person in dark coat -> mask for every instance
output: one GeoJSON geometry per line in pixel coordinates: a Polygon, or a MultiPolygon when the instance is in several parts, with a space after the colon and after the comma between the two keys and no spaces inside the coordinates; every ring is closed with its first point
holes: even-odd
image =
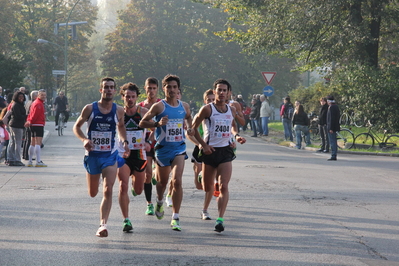
{"type": "Polygon", "coordinates": [[[253,131],[253,135],[250,137],[257,137],[257,130],[260,129],[258,122],[259,117],[260,113],[260,108],[259,110],[258,105],[256,99],[252,99],[251,106],[251,111],[249,116],[251,121],[251,127],[253,131]]]}
{"type": "Polygon", "coordinates": [[[302,137],[302,133],[304,134],[305,138],[306,145],[310,145],[311,144],[310,140],[310,136],[309,127],[310,122],[308,117],[304,110],[303,105],[299,104],[293,116],[292,122],[296,135],[296,143],[297,141],[296,147],[297,149],[301,149],[302,137]]]}
{"type": "Polygon", "coordinates": [[[336,132],[340,132],[340,125],[339,121],[340,115],[340,111],[338,105],[337,105],[333,96],[328,96],[327,98],[327,102],[329,106],[327,113],[327,129],[330,143],[331,151],[331,158],[327,159],[330,161],[336,161],[337,159],[337,143],[336,132]]]}
{"type": "Polygon", "coordinates": [[[327,127],[327,113],[329,105],[328,106],[326,97],[322,97],[320,100],[321,108],[320,106],[319,121],[319,126],[318,124],[319,129],[319,133],[321,137],[321,144],[320,149],[316,152],[321,152],[328,153],[330,145],[329,144],[328,134],[327,127]]]}
{"type": "Polygon", "coordinates": [[[13,96],[13,104],[11,108],[11,118],[9,122],[10,134],[10,139],[7,152],[7,156],[9,161],[9,166],[25,166],[21,161],[21,153],[22,141],[24,134],[24,126],[26,119],[26,110],[24,105],[25,99],[25,94],[20,91],[16,91],[13,96]]]}

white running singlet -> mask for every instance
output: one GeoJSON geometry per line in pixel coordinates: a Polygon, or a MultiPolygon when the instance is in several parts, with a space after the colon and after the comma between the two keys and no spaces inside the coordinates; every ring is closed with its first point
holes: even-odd
{"type": "Polygon", "coordinates": [[[230,145],[231,138],[231,129],[232,125],[233,117],[230,106],[226,104],[228,110],[224,113],[221,113],[218,111],[213,103],[211,103],[211,113],[210,117],[206,118],[204,121],[204,141],[209,145],[213,147],[224,147],[230,145]]]}

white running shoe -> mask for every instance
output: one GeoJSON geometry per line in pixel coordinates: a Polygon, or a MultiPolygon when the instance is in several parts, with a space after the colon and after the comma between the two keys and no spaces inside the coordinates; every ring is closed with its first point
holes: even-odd
{"type": "Polygon", "coordinates": [[[96,236],[101,237],[106,237],[108,236],[108,232],[105,224],[101,225],[100,226],[96,233],[96,236]]]}
{"type": "Polygon", "coordinates": [[[208,212],[206,211],[202,211],[201,214],[201,218],[204,220],[211,220],[211,218],[208,212]]]}
{"type": "Polygon", "coordinates": [[[166,201],[166,205],[169,207],[172,207],[173,205],[172,199],[171,195],[167,195],[166,198],[165,203],[166,201]]]}
{"type": "Polygon", "coordinates": [[[38,162],[37,162],[35,167],[47,167],[46,163],[45,165],[42,161],[38,162]]]}

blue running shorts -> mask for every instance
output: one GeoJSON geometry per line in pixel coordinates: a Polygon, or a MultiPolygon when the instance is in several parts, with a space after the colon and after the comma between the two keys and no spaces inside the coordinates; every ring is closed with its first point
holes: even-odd
{"type": "Polygon", "coordinates": [[[188,157],[186,153],[186,146],[184,142],[181,145],[172,147],[168,146],[157,145],[155,148],[155,158],[158,165],[162,167],[165,166],[170,166],[176,156],[180,155],[184,155],[185,156],[185,160],[189,158],[188,157]]]}
{"type": "Polygon", "coordinates": [[[124,159],[119,156],[118,155],[118,151],[116,151],[108,157],[84,156],[84,166],[87,172],[92,175],[101,174],[103,169],[104,169],[109,166],[113,166],[116,163],[118,163],[118,167],[122,167],[124,163],[124,159]]]}

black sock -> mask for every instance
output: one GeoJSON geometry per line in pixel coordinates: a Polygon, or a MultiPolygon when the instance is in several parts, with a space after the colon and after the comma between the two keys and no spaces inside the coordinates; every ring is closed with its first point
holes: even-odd
{"type": "Polygon", "coordinates": [[[151,202],[152,194],[152,184],[151,182],[149,183],[144,183],[144,189],[145,195],[147,202],[151,202]]]}

